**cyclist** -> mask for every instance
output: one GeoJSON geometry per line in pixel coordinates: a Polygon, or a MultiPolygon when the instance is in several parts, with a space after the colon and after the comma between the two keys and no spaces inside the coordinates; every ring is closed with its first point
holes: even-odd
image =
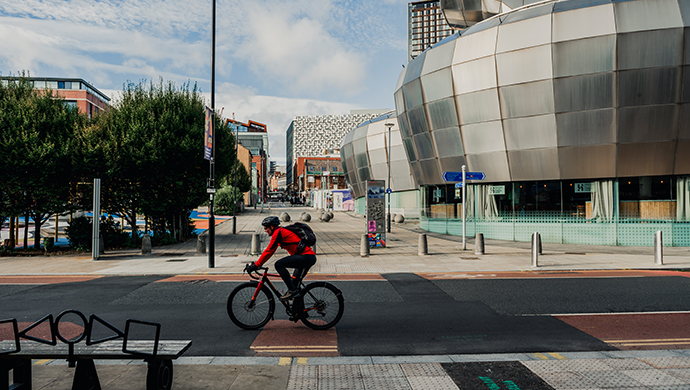
{"type": "Polygon", "coordinates": [[[284,300],[290,300],[295,298],[298,292],[289,272],[286,268],[294,268],[294,276],[299,277],[304,270],[305,272],[315,264],[317,259],[314,251],[310,247],[306,246],[297,254],[300,238],[294,233],[284,228],[280,228],[280,219],[275,216],[268,216],[261,222],[265,232],[271,237],[270,242],[257,261],[248,265],[246,269],[248,273],[255,271],[271,258],[279,246],[288,251],[289,256],[280,259],[275,262],[274,266],[289,290],[279,299],[284,300]]]}

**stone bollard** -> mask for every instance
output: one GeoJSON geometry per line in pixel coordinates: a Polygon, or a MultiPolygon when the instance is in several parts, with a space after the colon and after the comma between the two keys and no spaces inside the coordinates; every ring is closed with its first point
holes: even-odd
{"type": "Polygon", "coordinates": [[[428,254],[427,234],[421,234],[419,235],[418,248],[418,255],[423,256],[428,254]]]}
{"type": "Polygon", "coordinates": [[[151,238],[146,232],[142,237],[142,244],[141,248],[142,252],[142,255],[149,255],[152,253],[152,249],[151,238]]]}
{"type": "Polygon", "coordinates": [[[300,219],[303,221],[307,222],[311,221],[311,214],[304,212],[300,219]]]}
{"type": "Polygon", "coordinates": [[[477,233],[475,239],[475,255],[484,255],[485,253],[485,247],[483,233],[477,233]]]}
{"type": "Polygon", "coordinates": [[[280,217],[281,221],[284,222],[290,222],[291,218],[289,214],[287,212],[283,212],[280,217]]]}
{"type": "Polygon", "coordinates": [[[659,265],[663,265],[663,239],[662,234],[663,234],[661,230],[660,230],[655,233],[654,244],[654,254],[655,264],[659,265]]]}
{"type": "Polygon", "coordinates": [[[207,253],[206,250],[206,236],[207,235],[203,234],[197,237],[197,241],[196,252],[197,255],[202,255],[207,253]]]}
{"type": "Polygon", "coordinates": [[[254,234],[252,235],[251,248],[251,255],[258,255],[261,253],[260,242],[260,234],[254,234]]]}
{"type": "Polygon", "coordinates": [[[331,219],[331,217],[329,213],[324,213],[321,218],[321,221],[324,222],[329,222],[331,219]]]}
{"type": "Polygon", "coordinates": [[[328,214],[329,221],[330,220],[334,219],[334,213],[330,211],[326,214],[328,214]]]}
{"type": "Polygon", "coordinates": [[[539,250],[540,244],[540,236],[538,232],[534,232],[532,236],[531,249],[531,262],[532,267],[538,267],[538,257],[541,251],[539,250]]]}
{"type": "Polygon", "coordinates": [[[395,214],[394,221],[396,223],[403,223],[405,219],[403,214],[397,214],[396,216],[395,214]]]}
{"type": "Polygon", "coordinates": [[[361,257],[368,257],[370,253],[370,249],[369,242],[368,234],[364,234],[361,236],[360,253],[361,257]]]}

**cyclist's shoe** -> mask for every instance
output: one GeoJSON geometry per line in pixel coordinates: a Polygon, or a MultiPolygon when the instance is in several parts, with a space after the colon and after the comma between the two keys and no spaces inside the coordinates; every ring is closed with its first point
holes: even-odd
{"type": "Polygon", "coordinates": [[[299,295],[299,291],[297,290],[291,290],[279,298],[282,301],[288,301],[292,300],[298,296],[299,295]]]}
{"type": "Polygon", "coordinates": [[[309,315],[305,312],[301,312],[303,313],[299,313],[291,315],[289,318],[290,321],[296,322],[303,318],[307,318],[308,316],[309,315]]]}

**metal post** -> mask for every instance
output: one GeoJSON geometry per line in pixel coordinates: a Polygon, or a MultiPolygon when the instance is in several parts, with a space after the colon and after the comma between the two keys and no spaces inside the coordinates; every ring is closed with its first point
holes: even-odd
{"type": "Polygon", "coordinates": [[[659,265],[663,265],[663,246],[662,231],[660,230],[655,233],[654,246],[654,254],[655,264],[659,265]]]}
{"type": "Polygon", "coordinates": [[[532,236],[531,251],[531,263],[532,267],[538,267],[539,246],[540,236],[538,232],[534,232],[532,236]]]}
{"type": "MultiPolygon", "coordinates": [[[[101,179],[95,177],[94,181],[93,196],[93,209],[92,240],[92,256],[93,260],[98,260],[100,256],[100,235],[99,231],[100,213],[100,195],[101,179]]],[[[28,225],[28,218],[26,222],[28,225]]]]}
{"type": "Polygon", "coordinates": [[[465,210],[466,194],[466,173],[467,169],[466,165],[462,165],[462,236],[463,250],[467,250],[466,231],[466,214],[465,210]]]}
{"type": "Polygon", "coordinates": [[[234,166],[234,187],[233,200],[234,198],[233,207],[233,234],[236,234],[236,221],[237,201],[234,197],[237,191],[237,166],[239,162],[238,157],[238,127],[234,120],[234,112],[233,114],[233,123],[235,127],[236,154],[236,160],[234,166]]]}
{"type": "Polygon", "coordinates": [[[391,199],[390,201],[391,194],[389,190],[391,190],[391,178],[390,176],[391,172],[391,168],[390,164],[391,160],[390,158],[391,148],[391,129],[393,125],[392,123],[386,123],[385,125],[388,129],[388,137],[387,142],[388,146],[387,161],[388,168],[387,189],[387,201],[388,205],[387,210],[388,211],[387,216],[387,232],[390,233],[391,231],[391,199]]]}
{"type": "MultiPolygon", "coordinates": [[[[209,247],[208,268],[215,268],[215,228],[214,205],[214,194],[215,190],[214,175],[214,166],[216,143],[217,139],[213,139],[211,149],[210,171],[209,190],[210,197],[209,210],[209,247]]],[[[211,135],[216,138],[215,125],[215,57],[216,35],[216,0],[212,0],[212,33],[211,78],[211,110],[212,114],[211,121],[211,135]]]]}

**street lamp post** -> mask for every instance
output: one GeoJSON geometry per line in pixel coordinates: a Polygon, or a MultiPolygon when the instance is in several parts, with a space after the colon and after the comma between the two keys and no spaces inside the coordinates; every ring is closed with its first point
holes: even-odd
{"type": "Polygon", "coordinates": [[[387,232],[390,233],[391,231],[391,212],[390,210],[391,182],[390,174],[391,170],[390,164],[391,142],[391,128],[395,125],[392,123],[384,123],[388,130],[388,138],[387,142],[388,146],[387,159],[388,170],[387,193],[388,212],[387,217],[387,232]]]}
{"type": "Polygon", "coordinates": [[[238,149],[238,128],[237,123],[234,122],[234,112],[233,114],[233,122],[235,129],[236,153],[234,165],[234,177],[233,200],[233,234],[236,234],[236,219],[237,203],[237,199],[234,197],[237,192],[237,166],[239,162],[238,149]]]}

